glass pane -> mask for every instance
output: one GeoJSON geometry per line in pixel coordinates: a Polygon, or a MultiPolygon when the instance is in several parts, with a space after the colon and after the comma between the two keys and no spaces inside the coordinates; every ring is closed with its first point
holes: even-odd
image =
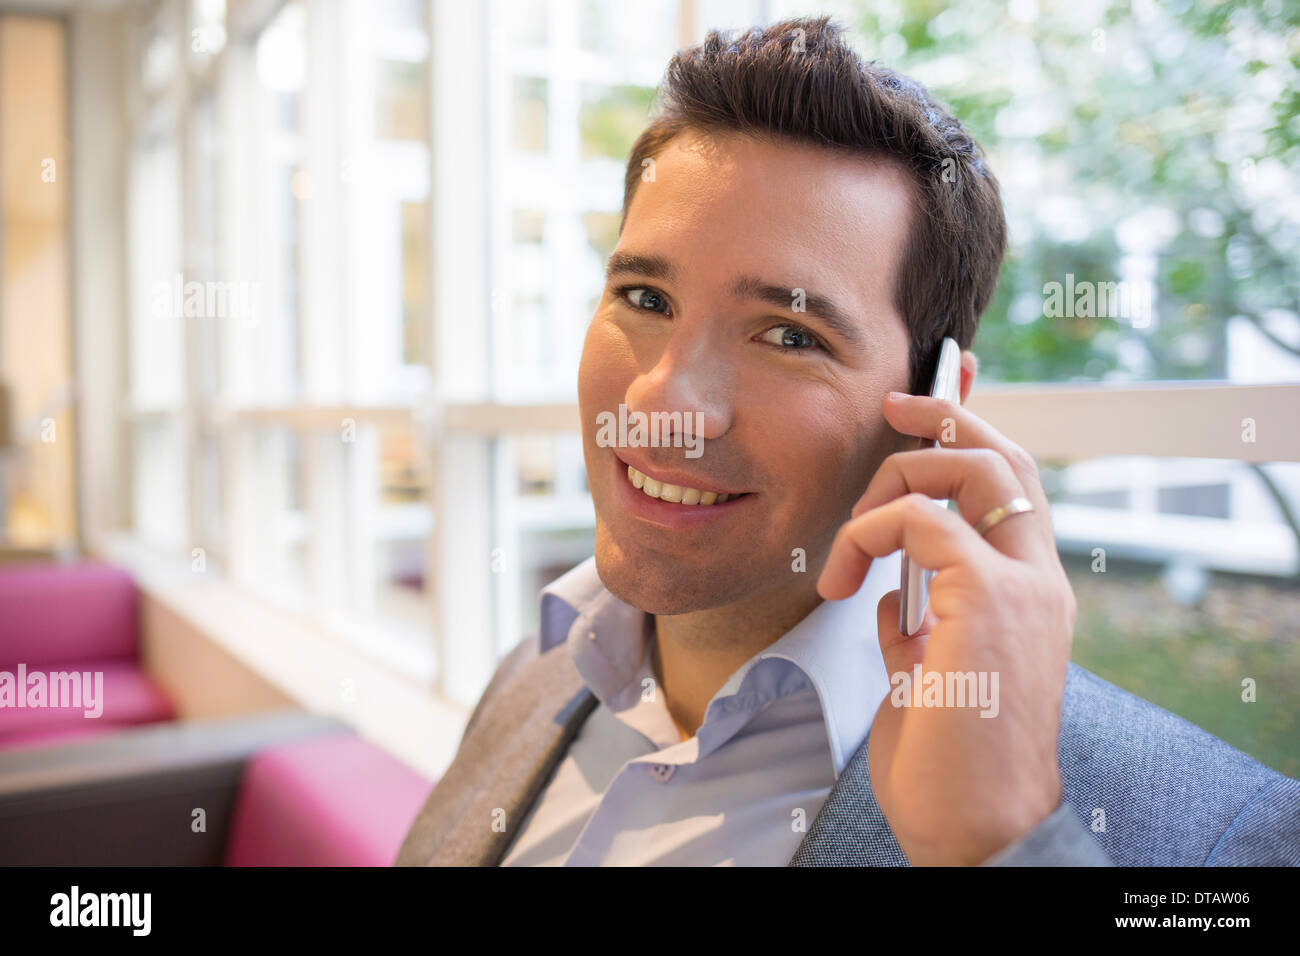
{"type": "Polygon", "coordinates": [[[549,280],[547,254],[543,242],[546,219],[544,211],[518,208],[514,213],[511,253],[504,272],[508,286],[494,290],[492,305],[504,348],[502,352],[508,372],[508,386],[516,395],[545,390],[544,368],[554,360],[553,343],[549,334],[548,310],[552,307],[547,294],[549,280]]]}
{"type": "Polygon", "coordinates": [[[580,528],[560,529],[522,529],[519,535],[518,542],[522,572],[518,593],[520,613],[519,637],[536,632],[539,626],[540,592],[547,585],[577,565],[588,559],[594,552],[594,531],[580,528]]]}
{"type": "Polygon", "coordinates": [[[186,500],[187,467],[183,431],[179,420],[162,418],[142,422],[134,428],[134,521],[136,533],[143,541],[159,549],[188,556],[191,544],[187,539],[186,500]]]}
{"type": "Polygon", "coordinates": [[[545,214],[544,210],[516,209],[513,214],[513,234],[514,242],[518,245],[529,245],[540,246],[543,239],[545,220],[545,214]]]}
{"type": "Polygon", "coordinates": [[[425,17],[428,0],[370,0],[366,5],[368,15],[372,16],[379,27],[385,31],[406,32],[423,32],[425,28],[425,17]]]}
{"type": "Polygon", "coordinates": [[[548,139],[547,98],[547,80],[534,77],[516,77],[514,81],[514,149],[526,152],[544,152],[547,148],[548,139]]]}
{"type": "Polygon", "coordinates": [[[280,594],[306,596],[310,591],[309,568],[310,516],[306,507],[306,494],[302,441],[293,429],[281,427],[259,428],[255,439],[252,466],[255,470],[258,493],[253,504],[256,514],[252,529],[256,537],[255,551],[257,566],[252,571],[249,582],[280,594]]]}
{"type": "Polygon", "coordinates": [[[74,482],[76,434],[69,292],[67,101],[64,22],[4,15],[0,20],[0,227],[0,459],[0,547],[61,548],[75,546],[77,533],[74,482]]]}
{"type": "Polygon", "coordinates": [[[404,202],[401,207],[402,223],[402,243],[401,256],[402,278],[402,323],[403,327],[402,360],[407,365],[427,364],[429,354],[427,339],[431,321],[430,271],[431,267],[430,239],[432,227],[430,219],[431,207],[427,202],[404,202]]]}
{"type": "Polygon", "coordinates": [[[509,0],[509,9],[510,39],[519,49],[533,49],[545,47],[548,37],[548,0],[509,0]]]}
{"type": "MultiPolygon", "coordinates": [[[[702,39],[708,30],[715,29],[725,30],[734,29],[744,29],[781,19],[777,15],[768,13],[766,8],[769,4],[768,0],[696,0],[695,6],[696,34],[702,39]]],[[[832,13],[828,8],[817,12],[832,13]]]]}
{"type": "Polygon", "coordinates": [[[605,157],[624,162],[631,145],[648,123],[655,91],[653,87],[631,86],[604,87],[593,84],[583,84],[580,120],[582,143],[582,158],[605,157]]]}
{"type": "Polygon", "coordinates": [[[502,635],[509,647],[524,634],[537,630],[538,596],[542,587],[591,555],[594,548],[594,513],[587,484],[580,435],[560,435],[522,435],[502,440],[511,478],[505,488],[501,511],[507,525],[502,554],[513,559],[500,561],[499,568],[515,580],[502,591],[502,600],[512,604],[500,610],[505,620],[518,622],[518,633],[502,635]]]}
{"type": "Polygon", "coordinates": [[[617,245],[619,230],[620,212],[602,212],[592,211],[584,214],[583,221],[589,246],[602,263],[607,259],[617,245]]]}
{"type": "Polygon", "coordinates": [[[387,618],[422,628],[427,627],[430,613],[426,599],[428,538],[431,528],[431,513],[428,504],[428,476],[412,429],[401,424],[379,428],[378,457],[378,519],[376,523],[374,544],[378,554],[376,609],[387,618]]]}
{"type": "Polygon", "coordinates": [[[432,528],[427,467],[411,424],[398,422],[378,423],[345,419],[341,437],[323,433],[313,435],[313,482],[320,495],[313,508],[313,560],[316,609],[345,634],[364,643],[377,654],[397,653],[402,660],[418,660],[421,671],[429,664],[428,637],[432,614],[427,595],[428,543],[432,528]],[[406,656],[422,649],[413,659],[406,656]]]}
{"type": "Polygon", "coordinates": [[[616,59],[624,60],[626,64],[639,69],[652,68],[651,79],[660,76],[678,45],[678,16],[681,4],[679,0],[642,0],[636,3],[612,3],[605,0],[582,0],[579,4],[579,29],[578,44],[584,50],[616,59]]]}
{"type": "Polygon", "coordinates": [[[397,62],[389,60],[379,60],[376,65],[377,101],[376,135],[380,138],[402,139],[425,141],[429,135],[429,106],[427,92],[427,65],[426,61],[408,62],[397,62]]]}

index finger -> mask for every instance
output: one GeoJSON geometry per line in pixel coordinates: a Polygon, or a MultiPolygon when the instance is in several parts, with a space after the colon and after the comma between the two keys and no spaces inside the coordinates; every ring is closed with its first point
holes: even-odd
{"type": "MultiPolygon", "coordinates": [[[[994,450],[986,448],[963,449],[931,448],[917,451],[895,453],[884,460],[852,511],[854,517],[910,493],[921,493],[936,499],[949,499],[955,502],[962,517],[973,526],[992,510],[1024,495],[1024,488],[1008,462],[994,450]]],[[[1022,519],[1000,525],[984,536],[990,545],[1009,556],[1025,559],[1041,552],[1045,542],[1030,522],[1022,519]]]]}
{"type": "Polygon", "coordinates": [[[1007,460],[1030,500],[1043,519],[1041,526],[1055,547],[1050,518],[1050,506],[1040,480],[1036,463],[1031,455],[988,423],[963,406],[930,397],[890,392],[883,401],[883,411],[888,422],[901,433],[936,441],[944,448],[989,448],[995,450],[1007,460]]]}

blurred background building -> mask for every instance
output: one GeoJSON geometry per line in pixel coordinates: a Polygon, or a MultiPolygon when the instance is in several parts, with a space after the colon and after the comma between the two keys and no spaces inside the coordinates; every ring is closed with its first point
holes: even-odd
{"type": "Polygon", "coordinates": [[[593,517],[577,429],[576,371],[585,329],[603,289],[603,261],[616,244],[624,162],[671,54],[714,28],[748,27],[791,15],[833,13],[851,28],[858,51],[916,76],[952,108],[985,146],[1003,189],[1013,249],[974,348],[983,362],[976,408],[1039,456],[1081,607],[1075,659],[1294,776],[1300,766],[1300,226],[1300,10],[1282,0],[1127,0],[807,3],[782,0],[172,0],[28,2],[0,5],[0,538],[6,559],[100,557],[129,568],[146,594],[146,659],[193,717],[257,706],[259,681],[309,708],[340,714],[430,774],[450,760],[465,716],[501,655],[536,625],[538,588],[591,554],[593,517]],[[1150,315],[1049,315],[1045,286],[1068,280],[1152,290],[1150,315]],[[1268,685],[1255,710],[1240,702],[1243,677],[1268,685]]]}

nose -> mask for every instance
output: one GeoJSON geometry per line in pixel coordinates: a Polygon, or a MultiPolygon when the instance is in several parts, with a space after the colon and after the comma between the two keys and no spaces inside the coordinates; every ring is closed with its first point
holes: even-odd
{"type": "Polygon", "coordinates": [[[722,437],[731,427],[734,411],[733,405],[735,376],[734,363],[716,341],[712,341],[707,327],[689,328],[684,324],[674,330],[650,368],[638,375],[627,389],[625,400],[629,413],[664,413],[677,420],[673,413],[681,413],[680,419],[698,440],[722,437]]]}

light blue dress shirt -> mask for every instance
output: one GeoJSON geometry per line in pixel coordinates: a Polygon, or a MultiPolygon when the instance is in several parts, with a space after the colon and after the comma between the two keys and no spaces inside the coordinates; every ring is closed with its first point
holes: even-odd
{"type": "Polygon", "coordinates": [[[598,703],[528,814],[501,865],[787,865],[840,773],[867,734],[876,710],[891,689],[876,634],[876,605],[883,595],[898,586],[900,560],[897,554],[874,562],[857,594],[840,602],[823,601],[794,628],[743,664],[712,698],[695,736],[683,742],[656,686],[651,665],[653,617],[617,599],[600,583],[593,556],[542,590],[539,640],[543,654],[562,641],[598,703]]]}

